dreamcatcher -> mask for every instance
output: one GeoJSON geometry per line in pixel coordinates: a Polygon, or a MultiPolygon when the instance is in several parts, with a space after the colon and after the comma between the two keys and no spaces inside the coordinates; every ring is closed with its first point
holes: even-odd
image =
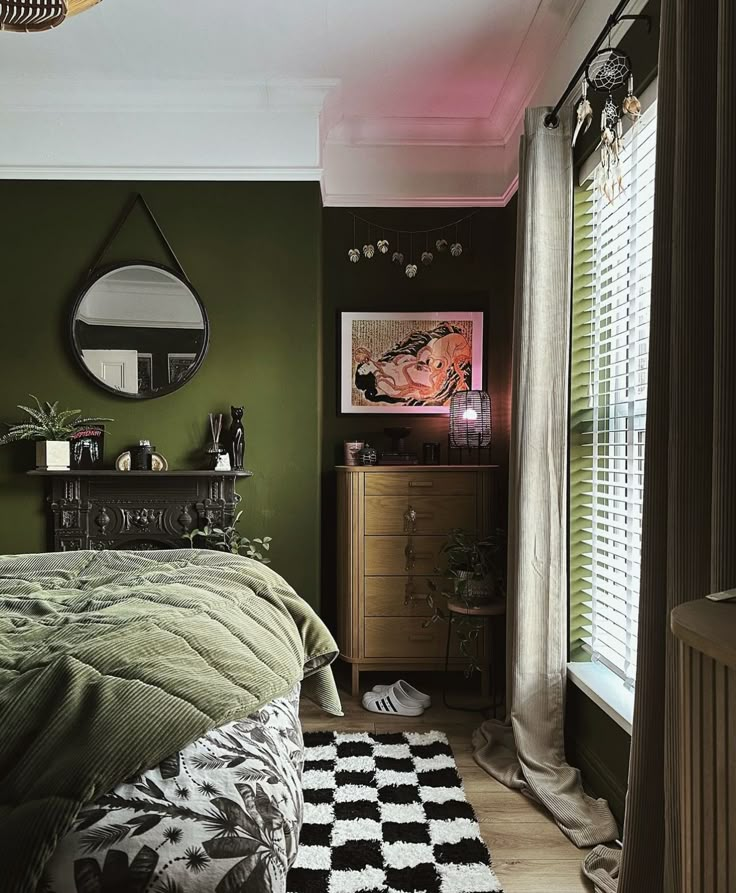
{"type": "Polygon", "coordinates": [[[596,185],[610,202],[623,189],[621,163],[624,146],[622,116],[626,114],[635,124],[641,114],[641,104],[635,95],[631,62],[627,54],[610,46],[597,51],[586,68],[581,87],[581,99],[577,107],[577,121],[572,141],[574,147],[579,135],[587,131],[593,121],[593,108],[588,96],[588,88],[607,95],[601,114],[601,137],[599,146],[601,151],[601,163],[597,170],[596,185]],[[613,94],[625,86],[628,90],[619,108],[613,94]]]}

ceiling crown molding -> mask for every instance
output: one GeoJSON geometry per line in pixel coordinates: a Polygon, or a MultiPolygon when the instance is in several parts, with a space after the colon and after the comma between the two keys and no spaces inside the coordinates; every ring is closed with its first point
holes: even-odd
{"type": "MultiPolygon", "coordinates": [[[[503,206],[516,190],[518,143],[526,105],[553,104],[590,44],[590,34],[610,12],[608,0],[540,0],[538,7],[526,2],[529,23],[510,61],[501,87],[488,86],[494,96],[483,109],[484,82],[470,83],[470,93],[453,94],[452,82],[437,115],[381,115],[380,99],[370,107],[379,114],[367,113],[350,88],[337,78],[287,78],[196,80],[59,77],[33,78],[13,76],[0,79],[0,179],[203,180],[319,180],[325,206],[503,206]],[[477,115],[447,115],[447,96],[472,96],[477,115]]],[[[423,112],[432,107],[425,94],[423,112]]],[[[411,88],[422,91],[419,80],[411,88]]]]}

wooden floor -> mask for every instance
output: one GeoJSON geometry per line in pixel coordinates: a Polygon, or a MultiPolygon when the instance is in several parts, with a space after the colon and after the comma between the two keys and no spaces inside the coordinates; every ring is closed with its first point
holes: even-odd
{"type": "MultiPolygon", "coordinates": [[[[344,689],[340,690],[345,716],[341,718],[329,717],[307,700],[302,701],[301,717],[304,730],[375,731],[440,730],[446,733],[453,749],[468,799],[478,815],[483,836],[492,854],[494,869],[505,893],[589,893],[594,889],[582,875],[580,866],[585,853],[569,842],[541,809],[519,793],[511,791],[493,779],[475,763],[472,757],[471,734],[483,718],[478,712],[453,710],[444,708],[440,691],[429,687],[422,687],[432,693],[433,706],[419,718],[383,717],[364,711],[358,698],[351,697],[344,689]]],[[[368,688],[381,678],[366,676],[368,688]]],[[[421,680],[415,679],[416,685],[421,686],[421,680]]]]}

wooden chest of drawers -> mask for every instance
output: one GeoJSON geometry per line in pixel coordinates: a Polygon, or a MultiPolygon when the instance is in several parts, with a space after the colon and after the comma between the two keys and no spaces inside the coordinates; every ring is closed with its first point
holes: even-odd
{"type": "MultiPolygon", "coordinates": [[[[442,622],[424,629],[424,620],[433,613],[427,604],[428,580],[436,576],[442,565],[441,549],[452,528],[462,528],[483,535],[490,531],[496,468],[492,466],[338,467],[338,635],[342,659],[352,664],[352,694],[358,694],[360,670],[434,670],[444,667],[446,627],[442,622]]],[[[456,641],[451,642],[451,667],[463,666],[456,641]]]]}

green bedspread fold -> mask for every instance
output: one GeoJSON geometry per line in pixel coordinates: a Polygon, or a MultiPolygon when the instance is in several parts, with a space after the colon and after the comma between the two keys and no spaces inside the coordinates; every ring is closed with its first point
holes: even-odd
{"type": "Polygon", "coordinates": [[[0,557],[0,861],[3,891],[35,893],[47,861],[82,806],[127,778],[153,766],[213,728],[249,714],[304,679],[303,689],[332,714],[342,712],[329,665],[338,648],[319,617],[275,572],[246,558],[202,550],[178,550],[157,553],[87,552],[0,557]]]}

